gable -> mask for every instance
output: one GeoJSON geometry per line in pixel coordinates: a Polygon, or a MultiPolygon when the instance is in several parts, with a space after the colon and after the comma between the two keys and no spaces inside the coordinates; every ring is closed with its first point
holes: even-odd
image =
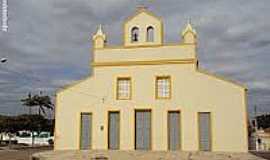
{"type": "Polygon", "coordinates": [[[231,84],[231,86],[237,87],[244,90],[247,90],[247,86],[244,85],[232,80],[230,80],[226,78],[219,75],[214,74],[202,69],[197,69],[196,71],[201,74],[210,78],[214,80],[218,80],[224,82],[228,84],[231,84]]]}
{"type": "Polygon", "coordinates": [[[148,17],[148,19],[155,19],[161,21],[163,20],[159,17],[155,15],[151,12],[146,9],[139,8],[134,15],[129,16],[124,22],[125,23],[130,22],[128,21],[133,21],[133,19],[135,19],[141,16],[148,17]]]}

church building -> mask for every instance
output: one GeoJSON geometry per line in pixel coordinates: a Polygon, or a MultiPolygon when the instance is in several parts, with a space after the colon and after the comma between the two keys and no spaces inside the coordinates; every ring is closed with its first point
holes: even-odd
{"type": "Polygon", "coordinates": [[[107,37],[101,25],[92,38],[93,42],[92,51],[93,57],[90,63],[92,74],[88,77],[65,87],[57,92],[56,103],[55,150],[141,150],[164,151],[176,150],[187,151],[212,151],[235,152],[248,152],[247,120],[246,87],[234,82],[220,77],[200,69],[197,54],[197,33],[189,22],[179,35],[179,41],[172,44],[164,43],[164,31],[162,19],[143,7],[139,7],[134,14],[125,20],[123,26],[123,44],[118,46],[111,46],[106,42],[107,37]]]}

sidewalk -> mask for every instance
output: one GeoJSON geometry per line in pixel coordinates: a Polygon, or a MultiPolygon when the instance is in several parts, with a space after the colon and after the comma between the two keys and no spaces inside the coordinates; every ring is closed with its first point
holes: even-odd
{"type": "Polygon", "coordinates": [[[35,148],[29,147],[28,148],[24,147],[18,148],[18,146],[15,150],[15,148],[10,149],[7,147],[1,147],[0,150],[0,160],[29,160],[32,154],[39,152],[51,150],[53,148],[45,147],[39,147],[35,148]]]}
{"type": "Polygon", "coordinates": [[[38,158],[34,160],[264,160],[263,158],[257,157],[249,153],[228,153],[214,152],[216,153],[211,152],[207,153],[201,152],[186,152],[174,151],[169,152],[155,151],[112,151],[92,150],[87,151],[54,151],[39,153],[34,154],[33,157],[38,158]]]}

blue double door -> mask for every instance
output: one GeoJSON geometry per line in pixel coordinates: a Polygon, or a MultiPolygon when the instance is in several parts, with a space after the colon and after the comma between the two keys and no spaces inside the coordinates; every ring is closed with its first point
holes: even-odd
{"type": "Polygon", "coordinates": [[[211,151],[211,120],[211,113],[209,112],[202,112],[198,114],[199,122],[199,150],[202,151],[211,151]]]}
{"type": "Polygon", "coordinates": [[[180,123],[181,125],[180,119],[181,121],[180,115],[180,111],[169,111],[168,114],[168,119],[167,117],[168,124],[167,122],[168,131],[167,136],[168,134],[168,149],[171,150],[179,150],[181,147],[181,127],[180,123]]]}
{"type": "Polygon", "coordinates": [[[150,150],[151,148],[151,111],[149,110],[137,110],[139,111],[135,111],[135,149],[138,150],[150,150]]]}
{"type": "Polygon", "coordinates": [[[117,150],[120,148],[120,114],[117,110],[116,112],[109,112],[108,119],[108,149],[117,150]]]}
{"type": "Polygon", "coordinates": [[[80,135],[80,149],[83,150],[87,150],[91,149],[92,139],[92,114],[90,113],[81,113],[81,120],[80,125],[81,123],[80,130],[81,128],[80,135]]]}

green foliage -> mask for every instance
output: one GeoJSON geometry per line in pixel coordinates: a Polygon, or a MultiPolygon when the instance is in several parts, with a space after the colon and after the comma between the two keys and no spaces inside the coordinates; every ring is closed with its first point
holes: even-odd
{"type": "Polygon", "coordinates": [[[41,111],[45,116],[46,114],[46,109],[53,110],[54,106],[52,102],[50,97],[45,95],[44,97],[42,94],[42,92],[39,94],[32,96],[30,92],[27,97],[23,99],[21,99],[21,101],[24,106],[29,108],[29,115],[22,115],[10,117],[8,116],[1,116],[0,114],[0,132],[13,132],[13,133],[21,130],[40,131],[48,131],[52,133],[53,133],[54,125],[54,120],[45,119],[41,114],[41,111]],[[37,106],[39,111],[38,115],[36,114],[31,114],[31,108],[32,108],[37,106]]]}
{"type": "MultiPolygon", "coordinates": [[[[39,113],[39,115],[41,115],[41,111],[45,116],[46,114],[45,110],[47,109],[52,110],[53,110],[54,106],[52,102],[50,97],[48,96],[43,96],[41,92],[39,93],[41,94],[32,96],[31,93],[29,93],[27,98],[21,99],[21,103],[22,102],[24,106],[29,107],[30,110],[32,107],[38,107],[39,113]]],[[[30,112],[29,110],[29,115],[30,113],[30,112]]]]}
{"type": "Polygon", "coordinates": [[[54,125],[54,120],[49,119],[45,119],[43,116],[39,115],[21,115],[17,116],[0,116],[0,132],[13,132],[13,133],[21,130],[40,131],[48,131],[52,133],[53,133],[54,125]]]}
{"type": "Polygon", "coordinates": [[[256,117],[258,128],[267,129],[265,128],[270,128],[270,114],[263,114],[265,115],[261,115],[256,117]]]}

